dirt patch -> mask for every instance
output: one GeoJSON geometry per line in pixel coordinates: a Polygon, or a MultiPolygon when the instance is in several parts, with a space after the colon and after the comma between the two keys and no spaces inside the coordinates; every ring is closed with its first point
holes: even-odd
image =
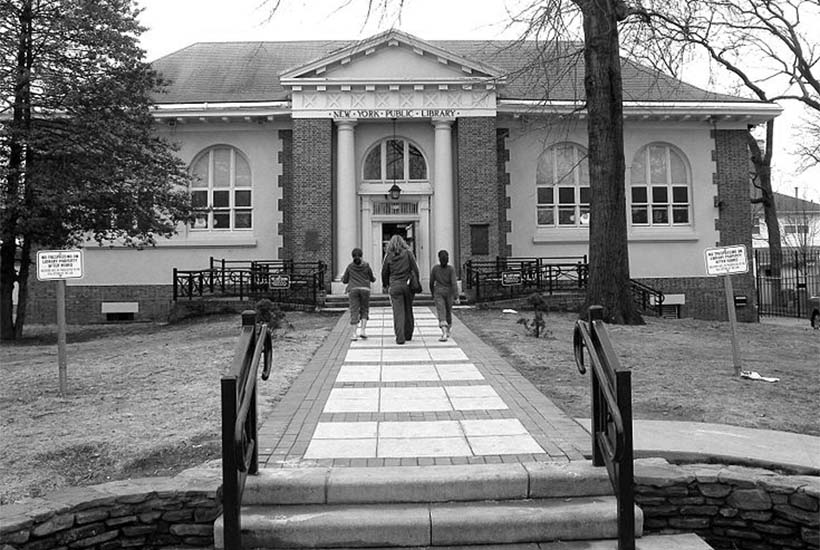
{"type": "MultiPolygon", "coordinates": [[[[607,326],[622,365],[632,370],[633,414],[635,419],[673,420],[720,423],[755,428],[779,430],[820,436],[820,333],[807,325],[738,324],[738,332],[743,370],[757,371],[764,376],[781,378],[776,384],[734,377],[729,323],[688,319],[662,319],[647,316],[645,326],[607,326]]],[[[572,332],[576,315],[554,313],[547,316],[546,337],[535,339],[518,320],[533,317],[532,312],[504,313],[499,309],[457,310],[456,315],[474,332],[498,350],[508,361],[543,393],[573,417],[590,417],[589,375],[580,375],[575,365],[572,349],[572,332]]]]}
{"type": "MultiPolygon", "coordinates": [[[[0,472],[0,505],[28,496],[40,496],[63,487],[89,485],[117,479],[174,474],[186,468],[220,457],[220,413],[219,378],[228,370],[240,330],[240,316],[227,314],[173,325],[136,324],[69,327],[67,351],[68,391],[64,397],[58,396],[58,372],[55,327],[29,327],[24,341],[0,346],[0,374],[4,383],[0,393],[0,472]]],[[[270,379],[259,384],[258,405],[261,418],[265,418],[317,350],[337,321],[339,316],[289,311],[281,328],[275,332],[275,363],[270,379]]]]}

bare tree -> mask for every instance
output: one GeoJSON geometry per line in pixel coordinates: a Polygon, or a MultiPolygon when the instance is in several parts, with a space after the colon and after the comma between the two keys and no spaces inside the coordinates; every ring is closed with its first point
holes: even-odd
{"type": "MultiPolygon", "coordinates": [[[[657,0],[647,0],[638,11],[641,16],[638,23],[624,30],[631,54],[676,77],[682,66],[694,59],[705,56],[712,68],[734,77],[738,90],[745,90],[761,101],[787,100],[801,102],[814,115],[813,124],[809,124],[800,150],[809,165],[819,161],[820,134],[817,115],[820,111],[820,83],[816,74],[820,53],[816,39],[816,26],[811,26],[811,19],[820,24],[820,4],[815,0],[712,0],[701,2],[657,0]]],[[[750,132],[747,139],[753,171],[753,184],[760,192],[751,200],[764,206],[773,277],[779,277],[782,264],[781,238],[772,185],[772,156],[774,141],[774,119],[766,123],[763,145],[750,132]]]]}

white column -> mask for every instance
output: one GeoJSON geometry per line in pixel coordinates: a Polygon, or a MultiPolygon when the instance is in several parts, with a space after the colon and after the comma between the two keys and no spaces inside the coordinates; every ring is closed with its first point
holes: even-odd
{"type": "MultiPolygon", "coordinates": [[[[343,119],[336,121],[337,127],[337,161],[336,202],[335,208],[336,226],[335,230],[337,247],[335,256],[334,277],[334,282],[339,282],[347,265],[351,259],[351,250],[357,246],[358,222],[355,163],[355,120],[343,119]]],[[[332,293],[342,292],[344,288],[339,285],[333,285],[332,293]]]]}
{"type": "Polygon", "coordinates": [[[453,178],[452,132],[451,127],[454,119],[433,119],[433,125],[435,129],[435,165],[433,185],[433,232],[432,239],[433,249],[429,252],[432,262],[436,264],[438,251],[444,249],[448,251],[451,258],[455,258],[455,222],[453,178]]]}

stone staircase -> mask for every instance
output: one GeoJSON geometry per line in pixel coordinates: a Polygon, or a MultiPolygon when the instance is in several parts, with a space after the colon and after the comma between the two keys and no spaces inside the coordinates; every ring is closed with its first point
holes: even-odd
{"type": "MultiPolygon", "coordinates": [[[[616,549],[617,507],[605,468],[593,468],[590,462],[554,463],[533,463],[426,466],[267,469],[248,478],[244,493],[242,515],[243,542],[246,549],[285,548],[315,549],[326,548],[452,547],[456,546],[541,544],[543,550],[576,549],[616,549]],[[565,541],[578,541],[576,547],[565,541]]],[[[637,547],[642,550],[709,550],[709,546],[695,536],[643,537],[637,547]]],[[[224,548],[222,517],[215,522],[215,549],[224,548]]],[[[635,507],[636,536],[642,535],[643,519],[641,510],[635,507]]]]}

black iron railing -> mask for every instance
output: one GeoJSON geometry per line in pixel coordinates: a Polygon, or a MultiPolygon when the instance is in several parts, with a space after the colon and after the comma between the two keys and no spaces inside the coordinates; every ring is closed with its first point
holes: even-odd
{"type": "Polygon", "coordinates": [[[242,315],[242,329],[230,371],[221,380],[222,430],[222,471],[223,483],[222,492],[224,547],[228,550],[241,550],[241,501],[247,475],[258,474],[257,409],[257,376],[261,362],[262,368],[261,379],[268,380],[273,357],[271,334],[267,324],[257,325],[254,311],[244,311],[242,315]]]}
{"type": "Polygon", "coordinates": [[[630,289],[632,294],[633,302],[640,307],[643,312],[653,312],[659,317],[663,316],[663,305],[665,297],[663,292],[633,279],[631,281],[630,289]]]}
{"type": "MultiPolygon", "coordinates": [[[[587,288],[589,270],[587,255],[582,256],[552,257],[498,257],[494,260],[469,261],[464,264],[464,288],[471,293],[470,298],[478,302],[484,302],[519,298],[527,296],[535,292],[550,294],[561,292],[582,291],[587,288]]],[[[658,316],[663,314],[664,293],[632,278],[630,285],[633,301],[645,312],[651,312],[658,316]]]]}
{"type": "Polygon", "coordinates": [[[820,247],[805,247],[801,248],[783,248],[779,273],[772,265],[770,249],[754,250],[754,263],[759,314],[765,316],[808,318],[809,311],[809,302],[812,296],[820,296],[820,247]]]}
{"type": "Polygon", "coordinates": [[[498,257],[494,260],[470,260],[464,264],[464,277],[465,289],[469,289],[474,300],[479,302],[517,298],[536,292],[552,294],[556,292],[579,290],[586,288],[588,265],[586,256],[570,257],[498,257]]]}
{"type": "Polygon", "coordinates": [[[209,297],[235,297],[241,300],[267,298],[273,302],[318,305],[324,289],[326,266],[323,262],[295,262],[291,260],[268,260],[246,261],[218,259],[210,257],[210,268],[199,270],[173,270],[173,300],[209,297]]]}
{"type": "Polygon", "coordinates": [[[594,466],[606,466],[617,500],[618,534],[618,550],[635,550],[635,518],[634,513],[631,372],[621,367],[610,341],[603,319],[603,307],[593,305],[589,310],[588,321],[577,320],[573,335],[573,345],[576,365],[582,375],[586,372],[584,353],[586,349],[591,369],[591,410],[592,461],[594,466]]]}

